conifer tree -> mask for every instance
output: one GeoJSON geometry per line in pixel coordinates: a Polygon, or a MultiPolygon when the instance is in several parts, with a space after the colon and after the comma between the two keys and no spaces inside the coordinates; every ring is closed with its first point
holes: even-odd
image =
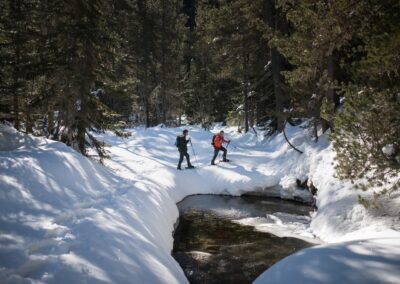
{"type": "Polygon", "coordinates": [[[20,129],[23,122],[26,131],[28,130],[27,121],[22,117],[29,105],[32,98],[28,98],[28,93],[32,94],[32,81],[35,77],[39,69],[37,52],[39,39],[38,31],[39,27],[38,10],[38,1],[33,0],[29,1],[20,1],[22,0],[10,1],[6,0],[1,2],[0,7],[0,72],[0,80],[1,78],[0,90],[2,94],[0,101],[1,107],[1,115],[12,120],[15,128],[20,129]]]}
{"type": "Polygon", "coordinates": [[[352,13],[362,11],[364,6],[363,2],[347,0],[339,1],[304,1],[300,2],[289,0],[281,0],[277,3],[286,15],[292,27],[288,36],[284,34],[275,38],[275,44],[292,66],[292,70],[284,72],[291,91],[292,104],[297,116],[312,116],[315,120],[315,131],[318,123],[322,123],[325,129],[331,124],[329,120],[339,103],[339,99],[336,90],[338,86],[338,76],[339,70],[335,70],[340,60],[339,54],[341,49],[349,45],[358,26],[362,24],[361,19],[356,17],[349,17],[352,13]],[[324,115],[321,111],[324,100],[329,104],[324,110],[329,110],[329,115],[324,115]]]}
{"type": "MultiPolygon", "coordinates": [[[[356,15],[363,18],[368,17],[369,21],[360,26],[356,32],[360,39],[350,56],[352,63],[348,68],[352,81],[342,86],[342,94],[344,98],[343,108],[336,116],[334,121],[336,130],[332,137],[337,156],[337,172],[340,178],[351,179],[364,189],[374,186],[383,187],[381,194],[399,189],[400,181],[398,177],[400,170],[400,99],[399,95],[400,89],[399,81],[400,67],[400,25],[398,20],[400,7],[398,1],[388,1],[384,3],[377,1],[372,1],[365,5],[363,11],[356,15]],[[387,180],[392,183],[386,184],[387,180]]],[[[371,202],[363,200],[365,205],[371,202]]]]}
{"type": "Polygon", "coordinates": [[[84,1],[64,2],[53,2],[54,12],[57,16],[55,23],[56,44],[61,53],[59,54],[61,58],[54,75],[57,80],[55,91],[61,94],[57,102],[58,110],[58,123],[63,126],[61,140],[77,149],[82,153],[86,153],[86,143],[91,144],[99,153],[101,157],[104,153],[100,143],[88,132],[89,128],[104,129],[109,126],[111,114],[107,107],[98,98],[104,84],[110,78],[109,73],[113,71],[111,63],[114,56],[115,45],[119,42],[115,31],[109,30],[110,20],[110,15],[114,7],[107,1],[98,0],[89,2],[84,1]]]}
{"type": "Polygon", "coordinates": [[[243,114],[243,125],[246,132],[255,122],[257,97],[255,87],[262,87],[257,81],[263,74],[268,61],[263,44],[264,25],[262,23],[262,1],[254,1],[250,4],[246,1],[215,1],[205,2],[199,1],[196,7],[196,26],[190,41],[193,45],[192,51],[193,57],[191,72],[188,76],[189,89],[193,90],[186,95],[190,103],[188,108],[196,104],[200,106],[200,120],[204,119],[208,120],[217,118],[227,119],[226,114],[231,110],[233,114],[239,112],[243,114]]]}

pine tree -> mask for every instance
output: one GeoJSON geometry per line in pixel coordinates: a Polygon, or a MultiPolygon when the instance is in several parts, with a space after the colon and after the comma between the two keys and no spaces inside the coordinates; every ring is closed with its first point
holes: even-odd
{"type": "Polygon", "coordinates": [[[178,106],[175,102],[178,100],[177,94],[179,89],[179,81],[181,77],[182,51],[182,44],[181,40],[184,30],[184,18],[179,14],[181,1],[173,0],[160,0],[154,3],[160,8],[156,10],[159,15],[156,30],[155,55],[157,63],[156,71],[158,92],[156,92],[155,101],[157,108],[156,118],[158,122],[166,123],[174,119],[178,106]]]}
{"type": "Polygon", "coordinates": [[[192,60],[190,72],[187,76],[187,84],[186,105],[187,112],[196,105],[200,107],[200,114],[196,121],[217,119],[226,120],[228,112],[232,110],[231,117],[243,117],[243,125],[246,131],[255,124],[258,96],[257,92],[263,86],[257,81],[263,74],[268,61],[263,44],[264,26],[262,22],[262,1],[253,1],[251,5],[244,1],[212,1],[196,3],[196,28],[190,32],[191,37],[189,41],[192,45],[192,60]]]}
{"type": "Polygon", "coordinates": [[[373,185],[383,186],[385,180],[391,177],[396,177],[400,171],[400,155],[399,151],[400,147],[400,102],[395,92],[388,90],[380,90],[372,88],[366,88],[362,89],[356,86],[346,88],[346,102],[343,111],[338,114],[335,120],[335,125],[338,130],[334,133],[333,139],[338,161],[337,172],[340,177],[350,179],[355,182],[363,178],[367,178],[369,183],[363,184],[363,188],[373,185]]]}
{"type": "MultiPolygon", "coordinates": [[[[359,44],[354,48],[351,56],[352,62],[349,72],[353,81],[341,87],[345,101],[343,109],[335,118],[335,125],[336,131],[333,136],[333,141],[337,156],[337,170],[339,177],[352,180],[365,190],[375,185],[384,189],[381,193],[391,192],[399,188],[400,181],[398,177],[400,170],[400,100],[399,96],[400,88],[399,81],[400,67],[400,26],[398,21],[400,7],[398,1],[388,1],[384,3],[377,1],[371,1],[360,16],[368,16],[370,20],[358,29],[359,44]],[[384,183],[391,180],[389,184],[384,183]],[[367,182],[363,182],[366,178],[367,182]]],[[[363,202],[368,205],[368,200],[363,202]]]]}
{"type": "Polygon", "coordinates": [[[108,1],[99,0],[88,3],[84,1],[77,1],[69,3],[59,2],[52,2],[53,11],[56,15],[55,24],[55,43],[58,50],[62,50],[56,70],[53,75],[55,79],[55,92],[59,93],[57,104],[58,116],[58,124],[64,126],[61,135],[61,140],[77,149],[82,153],[86,153],[87,142],[99,151],[100,156],[104,155],[101,145],[89,132],[89,128],[102,129],[107,128],[110,124],[111,112],[99,99],[99,94],[103,85],[110,77],[112,59],[115,57],[114,46],[118,41],[116,34],[109,29],[113,8],[108,1]]]}
{"type": "Polygon", "coordinates": [[[126,11],[125,20],[127,27],[123,37],[127,40],[123,45],[124,53],[123,68],[126,72],[126,78],[130,83],[129,92],[133,93],[136,101],[132,110],[136,115],[138,122],[146,124],[147,127],[163,122],[163,123],[175,119],[175,113],[178,107],[175,103],[177,90],[179,87],[179,80],[181,57],[180,53],[181,49],[180,34],[184,26],[183,19],[179,16],[180,9],[180,5],[177,0],[161,0],[157,1],[138,1],[130,3],[130,11],[126,11]]]}
{"type": "Polygon", "coordinates": [[[284,109],[287,105],[288,98],[284,91],[284,82],[281,74],[283,70],[284,66],[284,59],[272,41],[274,34],[278,36],[287,33],[287,22],[285,17],[280,9],[276,5],[275,0],[265,0],[263,8],[264,8],[264,20],[268,27],[268,37],[270,41],[269,46],[271,62],[272,73],[272,77],[274,88],[273,92],[275,101],[275,106],[276,128],[278,131],[282,131],[284,128],[285,119],[284,114],[284,109]]]}
{"type": "MultiPolygon", "coordinates": [[[[385,186],[385,181],[398,175],[399,171],[398,145],[399,137],[399,102],[397,96],[399,89],[399,21],[399,1],[354,1],[350,0],[330,1],[306,1],[278,0],[278,6],[288,18],[290,31],[286,34],[276,34],[272,42],[291,64],[291,69],[284,72],[291,94],[291,106],[294,111],[292,115],[313,117],[315,134],[319,122],[324,128],[331,127],[334,131],[332,136],[337,156],[337,172],[339,177],[353,180],[358,183],[365,178],[369,182],[359,184],[365,188],[372,186],[385,186]],[[339,96],[343,98],[344,104],[340,105],[339,96]]],[[[394,181],[394,189],[400,181],[394,181]]]]}
{"type": "Polygon", "coordinates": [[[24,125],[27,132],[30,128],[29,123],[29,116],[23,116],[28,110],[32,100],[34,79],[39,71],[39,63],[37,54],[38,50],[39,38],[38,30],[40,26],[38,15],[38,1],[33,0],[29,1],[2,1],[0,5],[0,67],[0,80],[1,78],[0,90],[2,94],[0,101],[1,107],[1,116],[12,120],[15,128],[19,129],[24,125]]]}
{"type": "Polygon", "coordinates": [[[304,1],[300,2],[289,0],[281,0],[277,3],[286,15],[291,27],[288,35],[283,35],[275,37],[275,43],[279,50],[289,61],[293,69],[284,73],[290,88],[293,107],[297,116],[312,116],[315,120],[314,127],[316,133],[317,123],[322,123],[325,129],[331,126],[330,118],[339,105],[339,99],[337,92],[339,77],[338,64],[341,60],[343,55],[340,50],[349,46],[354,38],[354,33],[362,23],[361,18],[354,16],[365,10],[365,2],[345,0],[337,1],[304,1]],[[329,105],[325,109],[329,114],[322,113],[321,109],[324,101],[329,105]]]}

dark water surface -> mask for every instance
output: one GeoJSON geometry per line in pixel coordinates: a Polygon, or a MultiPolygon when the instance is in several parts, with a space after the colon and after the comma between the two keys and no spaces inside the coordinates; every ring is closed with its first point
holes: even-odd
{"type": "Polygon", "coordinates": [[[179,224],[175,230],[173,256],[182,267],[190,283],[251,283],[265,270],[283,258],[300,250],[314,245],[299,239],[286,237],[281,238],[272,234],[256,231],[250,226],[244,226],[231,221],[251,217],[264,217],[268,214],[279,212],[307,216],[314,209],[306,205],[277,199],[254,197],[240,197],[209,195],[197,195],[188,197],[178,204],[180,212],[179,224]]]}

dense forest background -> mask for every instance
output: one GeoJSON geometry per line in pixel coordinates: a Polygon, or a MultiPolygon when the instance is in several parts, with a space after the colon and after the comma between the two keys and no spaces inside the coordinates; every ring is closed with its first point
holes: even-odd
{"type": "Polygon", "coordinates": [[[1,0],[0,8],[0,119],[12,122],[16,129],[62,141],[85,154],[87,147],[95,147],[100,155],[104,155],[103,146],[91,134],[91,130],[119,129],[127,124],[134,125],[143,124],[148,127],[162,123],[172,127],[182,123],[201,124],[206,128],[211,122],[220,121],[237,126],[244,132],[260,127],[270,130],[270,135],[283,131],[286,123],[295,123],[298,118],[308,118],[310,130],[316,141],[320,132],[330,129],[333,144],[337,154],[339,176],[354,180],[365,177],[374,185],[381,185],[384,180],[399,173],[400,164],[400,2],[396,0],[379,1],[375,0],[301,0],[98,0],[1,0]]]}

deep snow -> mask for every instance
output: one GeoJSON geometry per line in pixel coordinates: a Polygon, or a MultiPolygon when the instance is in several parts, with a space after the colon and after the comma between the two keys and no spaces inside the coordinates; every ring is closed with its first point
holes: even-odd
{"type": "MultiPolygon", "coordinates": [[[[267,195],[278,195],[284,198],[311,200],[311,194],[296,188],[296,179],[304,180],[308,177],[318,189],[317,210],[311,221],[295,220],[289,216],[266,216],[265,220],[237,220],[254,226],[258,229],[266,228],[284,235],[316,236],[326,242],[339,242],[335,248],[347,249],[336,267],[355,269],[351,258],[359,259],[360,248],[368,250],[369,240],[350,247],[342,241],[373,237],[382,239],[390,235],[392,242],[379,243],[385,249],[375,249],[381,258],[376,267],[392,271],[391,277],[400,277],[400,269],[392,270],[400,264],[400,248],[394,244],[400,243],[399,222],[399,197],[388,200],[386,215],[369,212],[357,202],[358,194],[367,195],[352,188],[351,184],[339,181],[334,176],[332,151],[324,135],[316,145],[302,127],[288,127],[287,133],[293,144],[305,152],[302,156],[286,145],[282,134],[265,141],[251,132],[244,135],[235,133],[234,128],[224,129],[233,142],[229,149],[229,156],[234,162],[208,166],[212,153],[210,142],[213,134],[194,127],[190,130],[197,161],[189,148],[192,160],[199,169],[176,171],[177,152],[173,144],[176,136],[182,130],[158,127],[147,129],[141,128],[131,129],[132,137],[120,138],[108,133],[96,136],[108,144],[112,159],[105,161],[106,168],[80,155],[61,143],[24,135],[6,126],[0,126],[0,282],[19,283],[187,283],[182,270],[170,255],[173,243],[172,232],[178,213],[175,203],[188,195],[209,193],[238,195],[250,191],[257,191],[267,195]]],[[[323,260],[331,250],[319,247],[301,252],[304,256],[318,254],[323,260]]],[[[310,262],[310,269],[324,271],[323,264],[306,257],[310,262]]],[[[262,281],[276,277],[272,268],[261,276],[262,281]]],[[[308,279],[301,268],[290,275],[308,279]]],[[[326,270],[330,278],[334,270],[326,270]]],[[[361,273],[357,281],[366,279],[361,273]]],[[[300,264],[307,265],[302,258],[300,264]]]]}
{"type": "Polygon", "coordinates": [[[274,284],[299,283],[309,284],[328,283],[334,284],[339,283],[399,283],[400,277],[400,261],[399,257],[400,245],[398,233],[395,233],[391,238],[392,232],[386,232],[377,235],[375,239],[371,235],[366,239],[349,241],[342,243],[327,244],[306,249],[284,259],[273,266],[256,279],[255,284],[274,283],[274,284]]]}

